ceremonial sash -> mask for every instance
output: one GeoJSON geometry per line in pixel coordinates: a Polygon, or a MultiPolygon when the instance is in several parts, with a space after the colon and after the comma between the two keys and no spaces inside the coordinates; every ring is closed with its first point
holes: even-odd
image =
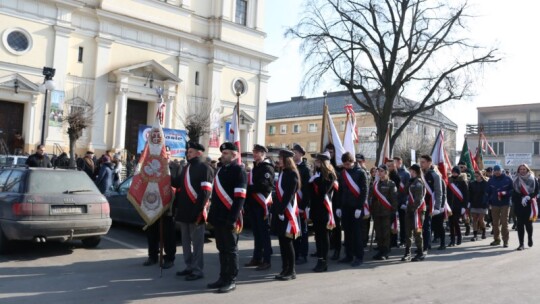
{"type": "Polygon", "coordinates": [[[253,185],[252,172],[251,170],[248,174],[248,185],[253,185]]]}
{"type": "Polygon", "coordinates": [[[456,184],[452,183],[450,183],[450,189],[454,195],[458,198],[460,202],[463,202],[464,198],[463,194],[462,193],[459,188],[458,188],[456,184]]]}
{"type": "MultiPolygon", "coordinates": [[[[287,227],[285,233],[287,237],[291,237],[293,238],[300,235],[299,223],[297,215],[299,214],[296,196],[294,194],[292,204],[288,201],[286,206],[284,215],[288,222],[287,227]]],[[[282,178],[283,172],[279,176],[276,187],[276,193],[279,201],[283,203],[283,195],[284,191],[282,187],[282,178]]]]}
{"type": "Polygon", "coordinates": [[[360,196],[360,189],[356,183],[354,181],[348,172],[344,169],[342,172],[342,176],[346,183],[347,187],[352,194],[357,198],[361,197],[360,196]]]}
{"type": "Polygon", "coordinates": [[[434,210],[434,207],[435,203],[433,191],[430,187],[426,180],[422,177],[423,180],[425,185],[426,190],[429,195],[429,202],[430,204],[428,212],[431,215],[434,210]]]}
{"type": "MultiPolygon", "coordinates": [[[[421,215],[422,217],[422,212],[424,212],[426,208],[425,200],[422,200],[422,201],[420,205],[414,212],[414,228],[416,232],[421,232],[423,227],[421,226],[423,225],[421,215]]],[[[409,188],[409,204],[414,205],[414,198],[409,188]]]]}
{"type": "Polygon", "coordinates": [[[399,215],[398,211],[396,211],[395,216],[393,222],[392,220],[391,230],[393,234],[397,234],[399,225],[399,215]]]}
{"type": "Polygon", "coordinates": [[[405,192],[405,186],[402,181],[401,183],[400,181],[399,187],[399,191],[403,193],[405,192]]]}
{"type": "Polygon", "coordinates": [[[325,195],[324,200],[323,202],[328,214],[329,219],[328,220],[327,225],[327,229],[329,229],[330,230],[335,228],[336,227],[335,220],[333,213],[332,201],[328,195],[325,195]]]}
{"type": "Polygon", "coordinates": [[[382,194],[378,188],[379,181],[376,181],[374,185],[374,193],[377,199],[381,204],[384,207],[388,210],[392,211],[392,206],[391,204],[386,197],[382,194]]]}
{"type": "MultiPolygon", "coordinates": [[[[220,168],[216,174],[214,186],[219,199],[228,210],[232,209],[233,200],[226,192],[222,186],[218,175],[219,175],[220,168]]],[[[243,219],[242,212],[236,221],[235,229],[237,233],[241,233],[243,226],[243,219]]],[[[234,188],[234,197],[246,198],[246,189],[242,188],[234,188]]]]}
{"type": "MultiPolygon", "coordinates": [[[[530,221],[536,222],[535,221],[537,220],[538,216],[538,206],[537,202],[536,197],[534,197],[530,199],[531,205],[530,221]]],[[[522,181],[520,179],[520,191],[523,196],[530,196],[522,181]]]]}
{"type": "MultiPolygon", "coordinates": [[[[188,196],[194,205],[196,203],[198,196],[197,192],[195,190],[192,186],[190,177],[190,173],[189,171],[190,165],[189,165],[185,168],[186,172],[184,180],[184,187],[188,196]]],[[[197,221],[198,224],[203,219],[206,223],[208,213],[207,209],[209,205],[209,201],[205,201],[204,204],[203,210],[197,221]]],[[[204,181],[202,182],[201,183],[201,190],[211,192],[212,190],[212,183],[204,181]]]]}
{"type": "MultiPolygon", "coordinates": [[[[295,195],[296,195],[297,201],[298,203],[302,202],[303,196],[303,194],[301,190],[298,190],[295,195]]],[[[299,213],[301,217],[305,220],[309,219],[307,213],[303,210],[299,209],[299,213]]]]}
{"type": "Polygon", "coordinates": [[[452,217],[452,210],[447,201],[446,201],[444,205],[444,211],[445,219],[448,219],[451,215],[452,217]]]}
{"type": "Polygon", "coordinates": [[[252,193],[252,196],[263,209],[264,211],[264,218],[266,219],[269,213],[269,206],[273,205],[272,204],[272,197],[270,193],[266,198],[262,193],[252,193]]]}

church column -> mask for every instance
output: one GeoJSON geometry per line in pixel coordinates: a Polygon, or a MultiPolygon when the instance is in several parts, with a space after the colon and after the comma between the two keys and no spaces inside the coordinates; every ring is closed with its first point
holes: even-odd
{"type": "Polygon", "coordinates": [[[30,144],[31,146],[35,144],[36,141],[34,137],[36,125],[40,120],[36,121],[36,110],[38,97],[41,95],[37,94],[32,94],[32,98],[31,102],[27,105],[27,113],[24,114],[29,116],[26,117],[29,117],[29,121],[27,130],[27,134],[25,134],[25,144],[30,144]]]}
{"type": "Polygon", "coordinates": [[[91,133],[91,146],[95,149],[106,150],[107,146],[105,142],[105,132],[107,101],[108,70],[109,68],[111,48],[112,41],[101,37],[97,37],[95,38],[97,46],[95,65],[94,101],[94,105],[93,105],[95,113],[94,118],[94,122],[91,133]]]}
{"type": "Polygon", "coordinates": [[[266,119],[267,101],[267,95],[268,81],[271,76],[264,74],[259,74],[258,99],[258,110],[256,114],[256,118],[254,136],[253,141],[261,145],[265,144],[265,133],[266,127],[265,123],[266,119]]]}

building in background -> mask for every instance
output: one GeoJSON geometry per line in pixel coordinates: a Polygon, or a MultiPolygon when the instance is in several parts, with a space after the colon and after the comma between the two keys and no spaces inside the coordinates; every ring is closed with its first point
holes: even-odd
{"type": "Polygon", "coordinates": [[[90,107],[94,113],[94,123],[77,143],[77,153],[90,149],[99,153],[107,149],[137,153],[137,139],[140,125],[150,125],[153,121],[157,108],[155,87],[163,87],[166,106],[164,128],[184,129],[182,118],[199,106],[211,108],[213,138],[205,137],[203,144],[213,143],[209,154],[217,155],[219,143],[225,141],[225,130],[237,98],[234,88],[235,82],[241,82],[246,91],[240,96],[241,108],[241,140],[244,150],[255,142],[264,143],[267,82],[269,78],[267,65],[277,58],[264,53],[264,0],[215,0],[211,1],[173,0],[162,1],[154,0],[12,0],[0,2],[0,33],[2,37],[0,53],[0,136],[9,145],[16,131],[23,134],[25,152],[31,152],[40,141],[44,96],[38,89],[44,78],[42,72],[43,66],[57,69],[54,78],[55,88],[49,95],[46,112],[46,150],[51,153],[53,145],[68,150],[67,126],[62,122],[62,116],[74,107],[90,107]]]}
{"type": "Polygon", "coordinates": [[[529,165],[533,170],[538,171],[540,168],[540,103],[534,104],[525,104],[489,107],[478,107],[478,124],[472,125],[467,125],[466,132],[466,137],[469,148],[474,152],[478,146],[479,131],[483,130],[483,134],[493,149],[494,154],[487,148],[483,154],[484,166],[486,167],[498,164],[514,173],[520,164],[525,163],[529,165]]]}
{"type": "MultiPolygon", "coordinates": [[[[276,102],[267,104],[266,129],[266,144],[270,147],[291,147],[295,143],[301,144],[310,153],[320,152],[324,97],[307,98],[301,96],[292,97],[290,101],[276,102]]],[[[393,154],[402,156],[406,159],[410,159],[410,150],[414,149],[419,153],[430,153],[439,130],[442,128],[445,132],[446,139],[445,144],[450,157],[454,160],[456,151],[456,137],[457,125],[439,111],[435,110],[425,112],[415,117],[401,134],[393,149],[393,154]]],[[[361,107],[352,100],[348,91],[328,93],[327,98],[328,108],[338,132],[343,136],[345,130],[346,116],[345,104],[352,104],[356,114],[359,140],[357,151],[361,152],[372,165],[375,161],[376,155],[376,143],[377,129],[371,114],[363,111],[361,107]]],[[[403,118],[397,118],[393,120],[395,130],[403,123],[403,118]]]]}

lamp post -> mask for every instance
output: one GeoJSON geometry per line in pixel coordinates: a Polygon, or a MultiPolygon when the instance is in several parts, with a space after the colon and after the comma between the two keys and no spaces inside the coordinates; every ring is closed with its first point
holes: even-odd
{"type": "Polygon", "coordinates": [[[45,95],[43,110],[42,125],[42,130],[40,144],[43,145],[45,144],[45,124],[47,115],[46,111],[47,107],[47,102],[49,91],[50,91],[54,90],[55,86],[53,81],[52,78],[54,77],[55,73],[55,69],[53,68],[47,67],[43,67],[43,69],[42,73],[44,76],[44,80],[43,84],[39,87],[40,92],[44,93],[45,95]]]}

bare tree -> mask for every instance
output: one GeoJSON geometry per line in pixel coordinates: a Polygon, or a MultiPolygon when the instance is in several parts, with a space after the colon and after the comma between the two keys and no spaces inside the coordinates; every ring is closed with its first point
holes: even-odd
{"type": "Polygon", "coordinates": [[[198,97],[190,96],[187,100],[187,107],[185,113],[181,114],[177,113],[177,115],[184,125],[188,136],[191,141],[199,142],[200,138],[205,135],[210,133],[211,129],[211,118],[213,110],[213,103],[207,99],[198,97]]]}
{"type": "Polygon", "coordinates": [[[405,131],[401,135],[396,143],[395,143],[393,156],[400,156],[403,160],[403,164],[410,165],[412,160],[411,149],[415,150],[417,156],[425,154],[431,155],[431,151],[435,142],[436,137],[425,137],[416,135],[412,132],[405,131]]]}
{"type": "Polygon", "coordinates": [[[75,146],[77,141],[82,135],[84,130],[92,125],[93,119],[93,112],[90,106],[84,107],[71,107],[71,108],[68,114],[64,116],[63,120],[67,125],[67,133],[69,137],[69,154],[70,158],[69,167],[76,167],[75,150],[75,146]]]}
{"type": "Polygon", "coordinates": [[[465,4],[454,1],[404,0],[313,0],[307,2],[305,17],[295,26],[286,30],[286,36],[301,39],[301,47],[308,69],[303,82],[303,89],[317,87],[325,76],[330,75],[348,90],[356,103],[373,115],[378,131],[377,160],[380,156],[380,152],[389,123],[393,117],[403,117],[403,123],[394,131],[390,141],[391,150],[402,132],[415,116],[449,101],[458,100],[470,95],[475,69],[483,68],[485,64],[498,62],[497,49],[481,47],[465,38],[466,20],[470,17],[464,13],[470,8],[465,4]],[[399,96],[413,91],[415,102],[399,96]]]}

